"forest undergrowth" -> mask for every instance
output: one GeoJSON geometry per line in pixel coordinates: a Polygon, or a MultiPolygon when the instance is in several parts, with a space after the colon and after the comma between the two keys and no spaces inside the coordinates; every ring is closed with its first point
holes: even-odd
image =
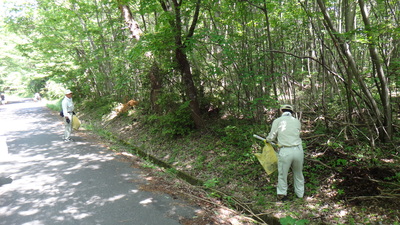
{"type": "Polygon", "coordinates": [[[254,125],[251,121],[235,119],[209,119],[205,129],[189,132],[185,135],[171,136],[169,132],[162,132],[169,127],[159,126],[152,120],[132,111],[115,117],[96,121],[89,111],[82,116],[83,120],[91,121],[91,125],[111,139],[124,142],[172,166],[168,172],[181,171],[202,181],[202,185],[210,197],[220,200],[223,204],[256,218],[277,218],[281,224],[399,224],[400,206],[400,177],[398,147],[394,143],[371,148],[367,140],[356,136],[354,132],[345,138],[343,134],[343,127],[324,129],[312,118],[302,117],[305,131],[303,135],[305,154],[304,174],[306,182],[305,199],[299,199],[294,196],[291,173],[289,176],[289,193],[290,201],[282,203],[276,201],[276,190],[277,176],[276,172],[268,176],[253,154],[261,151],[263,143],[253,138],[251,134],[267,135],[267,126],[254,125]]]}

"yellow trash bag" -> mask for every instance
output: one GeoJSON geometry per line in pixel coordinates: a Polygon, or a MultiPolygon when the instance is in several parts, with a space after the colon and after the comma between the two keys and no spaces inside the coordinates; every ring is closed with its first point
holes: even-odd
{"type": "Polygon", "coordinates": [[[267,173],[269,175],[275,171],[276,169],[277,171],[277,163],[278,159],[273,147],[270,143],[266,143],[263,149],[262,153],[255,153],[255,155],[264,169],[267,173]]]}
{"type": "Polygon", "coordinates": [[[78,130],[80,127],[81,123],[79,119],[74,115],[73,114],[72,124],[72,128],[76,130],[78,130]]]}

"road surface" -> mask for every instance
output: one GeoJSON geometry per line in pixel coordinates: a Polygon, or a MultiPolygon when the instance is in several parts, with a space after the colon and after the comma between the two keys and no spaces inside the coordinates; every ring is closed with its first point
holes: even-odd
{"type": "Polygon", "coordinates": [[[140,170],[130,167],[130,163],[121,159],[117,154],[97,144],[79,136],[73,136],[75,142],[66,142],[62,141],[63,125],[60,118],[53,114],[39,102],[15,102],[7,105],[0,105],[0,225],[17,225],[100,224],[108,225],[123,224],[146,225],[171,225],[180,224],[179,220],[183,218],[189,219],[196,216],[197,207],[163,193],[154,193],[141,190],[140,186],[147,183],[146,178],[140,170]]]}

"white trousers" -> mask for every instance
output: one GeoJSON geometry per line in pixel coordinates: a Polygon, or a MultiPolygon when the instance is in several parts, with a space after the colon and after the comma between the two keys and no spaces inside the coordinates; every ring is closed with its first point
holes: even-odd
{"type": "Polygon", "coordinates": [[[298,198],[302,198],[304,195],[304,178],[302,170],[303,170],[304,155],[302,145],[292,147],[284,147],[280,149],[278,159],[278,176],[277,195],[287,195],[287,191],[288,187],[287,182],[287,178],[290,168],[292,168],[294,183],[294,191],[298,198]]]}
{"type": "Polygon", "coordinates": [[[68,124],[65,117],[64,118],[64,123],[65,127],[64,134],[64,139],[69,139],[71,135],[72,131],[72,113],[69,113],[68,116],[70,120],[70,121],[68,124]]]}

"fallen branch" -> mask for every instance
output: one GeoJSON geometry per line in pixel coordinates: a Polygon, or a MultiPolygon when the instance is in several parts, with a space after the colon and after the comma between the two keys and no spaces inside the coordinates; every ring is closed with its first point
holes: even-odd
{"type": "MultiPolygon", "coordinates": [[[[222,207],[220,203],[217,203],[213,202],[208,199],[199,197],[186,192],[179,192],[182,194],[190,196],[192,198],[194,198],[202,201],[216,206],[221,207],[234,213],[235,213],[235,211],[227,207],[223,206],[222,207]]],[[[237,200],[234,198],[232,198],[235,202],[236,203],[242,207],[246,209],[245,210],[260,221],[264,222],[261,224],[268,224],[260,218],[247,207],[243,207],[243,204],[242,204],[237,200]]],[[[216,192],[217,192],[226,196],[226,194],[220,191],[213,189],[212,190],[216,192]]],[[[257,221],[253,219],[252,219],[255,223],[257,221]]]]}
{"type": "MultiPolygon", "coordinates": [[[[381,183],[395,186],[400,187],[400,184],[394,183],[396,182],[391,182],[379,180],[374,179],[370,178],[357,177],[353,177],[356,179],[365,180],[371,181],[377,183],[381,183]]],[[[396,189],[399,190],[400,190],[400,189],[396,189]]],[[[395,189],[394,191],[396,191],[395,189]]]]}
{"type": "Polygon", "coordinates": [[[320,134],[318,135],[310,136],[306,137],[302,137],[303,140],[312,139],[314,139],[320,137],[324,137],[328,135],[324,134],[320,134]]]}
{"type": "MultiPolygon", "coordinates": [[[[337,169],[327,165],[327,164],[324,163],[318,160],[317,160],[310,158],[305,158],[306,160],[318,163],[326,167],[327,168],[328,168],[335,171],[336,172],[341,172],[337,170],[337,169]]],[[[306,153],[306,155],[312,157],[310,154],[306,153]]]]}
{"type": "Polygon", "coordinates": [[[349,200],[347,201],[353,201],[359,199],[395,199],[400,198],[400,194],[386,194],[384,195],[367,196],[359,196],[347,199],[349,200]]]}

